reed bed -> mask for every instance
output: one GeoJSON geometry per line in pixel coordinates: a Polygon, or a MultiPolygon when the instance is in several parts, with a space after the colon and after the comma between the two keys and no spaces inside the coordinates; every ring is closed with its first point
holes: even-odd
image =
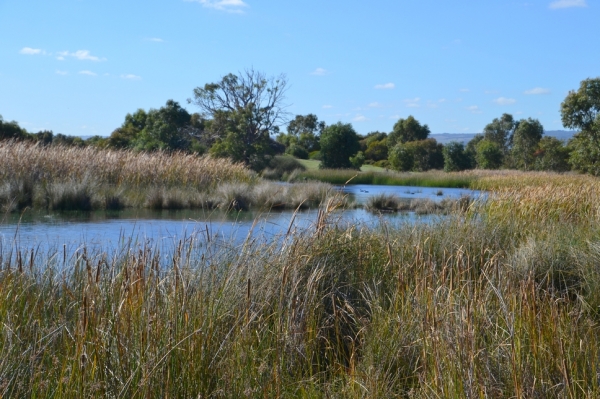
{"type": "Polygon", "coordinates": [[[107,150],[90,147],[80,148],[76,147],[42,146],[22,142],[4,141],[0,143],[0,181],[4,182],[13,179],[32,179],[35,184],[47,182],[93,179],[97,184],[125,185],[140,187],[156,185],[200,188],[214,185],[221,181],[251,182],[257,177],[241,164],[237,164],[223,158],[200,157],[190,154],[177,153],[171,154],[162,152],[146,153],[107,150]]]}
{"type": "Polygon", "coordinates": [[[0,211],[20,211],[28,207],[62,211],[73,210],[89,211],[98,209],[117,210],[128,207],[160,210],[165,209],[199,209],[246,210],[250,208],[265,210],[280,209],[295,209],[299,207],[317,207],[333,194],[331,185],[318,182],[304,182],[293,185],[286,185],[264,181],[242,165],[227,160],[179,153],[137,153],[129,151],[112,151],[93,148],[57,147],[42,147],[34,144],[4,141],[0,143],[0,211]]]}
{"type": "MultiPolygon", "coordinates": [[[[311,228],[302,231],[291,228],[286,235],[267,241],[251,237],[238,247],[210,236],[200,226],[198,234],[175,243],[169,255],[162,248],[130,245],[113,254],[87,252],[84,247],[69,259],[60,250],[46,254],[19,248],[3,248],[0,263],[0,394],[4,397],[256,397],[441,398],[466,397],[520,397],[600,398],[600,293],[600,230],[597,223],[579,217],[556,221],[548,217],[525,231],[517,218],[504,217],[491,221],[485,204],[463,213],[422,224],[382,225],[376,228],[335,224],[337,201],[330,199],[311,228]]],[[[524,198],[531,189],[524,186],[520,192],[524,198]]]]}
{"type": "Polygon", "coordinates": [[[477,183],[477,188],[491,191],[486,210],[487,215],[493,219],[495,223],[502,223],[503,217],[518,220],[524,225],[533,223],[583,221],[597,222],[600,217],[600,181],[595,177],[583,175],[536,172],[511,172],[500,174],[490,174],[481,178],[477,183]]]}

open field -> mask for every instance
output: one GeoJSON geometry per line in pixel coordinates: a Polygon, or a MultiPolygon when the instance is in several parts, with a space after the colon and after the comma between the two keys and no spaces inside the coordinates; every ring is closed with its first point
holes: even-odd
{"type": "MultiPolygon", "coordinates": [[[[316,160],[311,160],[297,159],[297,161],[303,165],[306,169],[310,171],[314,170],[318,170],[319,168],[320,161],[316,160]]],[[[371,165],[364,165],[360,168],[362,172],[383,172],[386,170],[383,168],[371,165]]]]}
{"type": "Polygon", "coordinates": [[[365,228],[361,226],[336,227],[334,209],[323,209],[310,232],[301,234],[291,231],[279,241],[263,242],[250,240],[240,247],[223,247],[203,236],[178,243],[166,269],[158,264],[164,255],[155,247],[124,247],[114,258],[82,249],[72,258],[64,258],[61,251],[44,255],[28,249],[2,248],[0,255],[0,394],[4,397],[150,397],[324,397],[373,398],[527,397],[600,398],[600,223],[598,179],[579,176],[513,173],[478,173],[478,184],[493,191],[486,203],[433,223],[365,228]]]}

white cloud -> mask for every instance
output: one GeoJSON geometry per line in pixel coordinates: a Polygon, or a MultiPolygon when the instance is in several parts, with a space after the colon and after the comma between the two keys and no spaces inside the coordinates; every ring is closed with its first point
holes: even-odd
{"type": "Polygon", "coordinates": [[[198,2],[204,7],[226,12],[235,13],[243,13],[243,8],[249,6],[244,1],[240,0],[184,0],[191,2],[198,2]]]}
{"type": "Polygon", "coordinates": [[[163,39],[159,38],[150,38],[146,39],[146,40],[154,42],[162,43],[165,42],[163,39]]]}
{"type": "Polygon", "coordinates": [[[395,84],[390,82],[391,83],[379,84],[375,85],[374,89],[393,89],[395,88],[395,84]]]}
{"type": "Polygon", "coordinates": [[[444,98],[442,98],[437,101],[440,103],[445,103],[447,100],[444,98]]]}
{"type": "Polygon", "coordinates": [[[66,76],[64,75],[68,75],[68,72],[67,71],[57,70],[56,69],[56,74],[66,76]]]}
{"type": "Polygon", "coordinates": [[[379,108],[383,107],[383,105],[377,102],[371,102],[373,103],[369,103],[368,106],[370,108],[379,108]]]}
{"type": "Polygon", "coordinates": [[[28,47],[23,47],[19,52],[20,54],[29,55],[37,55],[46,53],[44,51],[40,49],[36,49],[28,47]]]}
{"type": "Polygon", "coordinates": [[[143,79],[139,76],[132,74],[124,74],[119,76],[123,79],[134,80],[139,80],[143,79]]]}
{"type": "Polygon", "coordinates": [[[501,105],[510,105],[516,103],[516,100],[511,98],[500,97],[494,100],[493,100],[496,104],[501,105]]]}
{"type": "Polygon", "coordinates": [[[352,121],[355,122],[361,122],[369,120],[363,115],[359,114],[355,116],[352,121]]]}
{"type": "Polygon", "coordinates": [[[330,109],[334,107],[331,105],[323,105],[322,108],[325,109],[330,109]]]}
{"type": "Polygon", "coordinates": [[[470,92],[470,89],[466,88],[463,88],[458,91],[462,92],[470,92]]]}
{"type": "Polygon", "coordinates": [[[311,75],[322,76],[323,76],[329,73],[328,72],[326,69],[322,68],[318,67],[320,68],[316,68],[312,73],[311,71],[311,75]]]}
{"type": "Polygon", "coordinates": [[[97,74],[91,71],[87,70],[83,70],[78,73],[80,74],[90,76],[97,76],[97,74]]]}
{"type": "Polygon", "coordinates": [[[550,94],[550,89],[538,87],[531,89],[524,92],[524,94],[529,95],[537,95],[550,94]]]}
{"type": "Polygon", "coordinates": [[[480,108],[478,106],[474,105],[472,106],[466,107],[467,110],[474,114],[481,114],[482,112],[480,108]]]}
{"type": "Polygon", "coordinates": [[[100,58],[96,56],[92,56],[88,50],[79,50],[77,51],[72,53],[67,51],[58,52],[57,55],[58,53],[57,59],[62,60],[63,60],[67,57],[71,57],[75,58],[79,60],[87,60],[96,62],[101,61],[106,61],[106,58],[100,58]]]}
{"type": "Polygon", "coordinates": [[[419,103],[421,99],[418,97],[417,97],[413,99],[408,99],[404,100],[405,103],[407,107],[415,108],[420,107],[420,105],[419,103]]]}
{"type": "Polygon", "coordinates": [[[558,9],[576,7],[587,7],[587,5],[586,0],[558,0],[551,3],[550,2],[549,8],[554,9],[558,9]]]}

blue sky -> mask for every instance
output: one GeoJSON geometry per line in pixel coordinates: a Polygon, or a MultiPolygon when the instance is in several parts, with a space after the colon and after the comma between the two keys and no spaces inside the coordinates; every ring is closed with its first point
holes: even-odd
{"type": "Polygon", "coordinates": [[[577,89],[581,80],[600,76],[600,0],[467,1],[395,0],[369,1],[165,0],[130,1],[52,0],[0,0],[0,115],[35,133],[43,128],[70,135],[108,135],[123,122],[125,115],[139,109],[160,108],[169,98],[179,102],[192,113],[199,110],[186,102],[195,87],[219,80],[225,74],[251,68],[273,75],[286,74],[289,84],[286,101],[291,115],[313,113],[329,124],[339,121],[352,124],[360,134],[376,130],[389,132],[397,119],[413,115],[435,133],[477,133],[494,118],[510,112],[517,118],[538,118],[547,130],[561,130],[560,104],[569,90],[577,89]]]}

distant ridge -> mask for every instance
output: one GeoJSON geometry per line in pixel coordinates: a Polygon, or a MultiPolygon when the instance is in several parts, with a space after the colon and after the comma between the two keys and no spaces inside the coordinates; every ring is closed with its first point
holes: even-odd
{"type": "MultiPolygon", "coordinates": [[[[455,141],[465,144],[471,140],[476,134],[474,133],[466,134],[468,133],[440,133],[438,134],[430,134],[429,137],[436,139],[436,141],[442,144],[446,144],[450,142],[455,141]]],[[[545,131],[543,135],[547,136],[557,137],[560,140],[568,141],[576,132],[575,131],[556,130],[552,131],[545,131]]]]}

